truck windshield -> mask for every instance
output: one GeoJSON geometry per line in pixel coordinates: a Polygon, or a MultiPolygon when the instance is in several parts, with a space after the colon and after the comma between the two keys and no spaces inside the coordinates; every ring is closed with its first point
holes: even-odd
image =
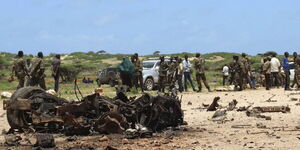
{"type": "Polygon", "coordinates": [[[155,62],[143,62],[143,68],[148,69],[154,68],[153,67],[155,64],[155,62]]]}

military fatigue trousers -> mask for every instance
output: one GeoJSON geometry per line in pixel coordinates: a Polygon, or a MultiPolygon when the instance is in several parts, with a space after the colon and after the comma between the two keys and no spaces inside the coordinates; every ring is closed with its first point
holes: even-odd
{"type": "Polygon", "coordinates": [[[200,73],[202,74],[196,74],[196,78],[199,90],[200,91],[202,90],[202,86],[201,79],[207,89],[210,90],[210,88],[206,80],[206,77],[204,73],[200,73]]]}

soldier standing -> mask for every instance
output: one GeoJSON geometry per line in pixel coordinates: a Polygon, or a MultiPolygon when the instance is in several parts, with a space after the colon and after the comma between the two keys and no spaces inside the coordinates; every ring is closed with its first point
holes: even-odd
{"type": "Polygon", "coordinates": [[[142,73],[143,69],[142,62],[141,62],[137,53],[135,53],[133,58],[134,70],[134,78],[136,90],[140,85],[140,87],[142,91],[143,92],[144,92],[143,83],[143,75],[142,73]]]}
{"type": "Polygon", "coordinates": [[[269,57],[265,58],[264,59],[263,68],[262,70],[265,77],[265,82],[266,90],[270,90],[271,84],[271,66],[270,62],[271,58],[269,57]]]}
{"type": "Polygon", "coordinates": [[[56,55],[55,56],[55,57],[52,62],[52,75],[55,81],[54,89],[56,93],[57,91],[58,93],[59,88],[59,84],[60,70],[60,66],[61,62],[60,55],[58,54],[56,55]]]}
{"type": "Polygon", "coordinates": [[[175,87],[176,77],[177,67],[178,69],[177,61],[175,62],[172,60],[175,58],[171,57],[170,59],[169,66],[168,82],[170,84],[170,88],[171,88],[175,87]]]}
{"type": "Polygon", "coordinates": [[[45,73],[44,75],[45,68],[43,60],[43,54],[42,52],[38,52],[37,57],[33,62],[31,70],[29,76],[30,74],[30,86],[35,86],[39,85],[42,89],[46,90],[45,79],[44,80],[45,76],[45,73]]]}
{"type": "Polygon", "coordinates": [[[293,54],[293,58],[295,69],[294,79],[292,84],[291,87],[292,89],[295,85],[296,83],[297,85],[297,89],[299,86],[297,82],[297,68],[298,70],[297,66],[298,67],[296,63],[297,61],[298,58],[299,60],[297,52],[294,52],[293,54]]]}
{"type": "Polygon", "coordinates": [[[160,59],[159,75],[159,90],[160,92],[164,92],[165,86],[165,84],[166,80],[165,82],[167,75],[168,67],[169,67],[167,63],[168,62],[165,62],[164,56],[161,56],[160,59]]]}
{"type": "Polygon", "coordinates": [[[293,53],[294,59],[295,69],[295,73],[294,82],[292,86],[294,86],[294,84],[297,84],[297,89],[299,89],[300,88],[299,84],[300,86],[300,58],[298,57],[296,52],[293,53]]]}
{"type": "Polygon", "coordinates": [[[194,64],[194,65],[196,72],[196,78],[198,85],[198,91],[196,92],[201,92],[202,88],[201,80],[202,80],[205,86],[208,90],[210,92],[211,92],[210,88],[206,80],[205,71],[205,60],[201,57],[200,53],[196,53],[196,58],[194,64]]]}
{"type": "Polygon", "coordinates": [[[235,56],[237,55],[233,56],[234,63],[233,66],[234,69],[232,70],[235,70],[235,78],[236,82],[235,87],[239,86],[239,91],[242,91],[243,89],[243,81],[244,77],[246,70],[245,72],[245,67],[244,65],[239,58],[239,56],[235,56]]]}
{"type": "Polygon", "coordinates": [[[17,89],[24,87],[25,80],[25,76],[29,74],[28,73],[26,66],[26,63],[24,59],[23,58],[24,54],[23,51],[19,51],[17,57],[14,62],[14,64],[12,70],[13,75],[15,75],[18,79],[19,83],[18,84],[17,89]]]}
{"type": "Polygon", "coordinates": [[[289,54],[288,52],[285,52],[284,55],[285,56],[282,60],[282,64],[285,75],[285,90],[291,90],[290,87],[290,65],[288,60],[289,54]]]}
{"type": "Polygon", "coordinates": [[[251,77],[251,66],[249,61],[248,58],[247,58],[245,53],[242,53],[242,56],[241,61],[243,64],[245,68],[245,73],[243,74],[243,78],[246,79],[246,80],[249,84],[251,88],[255,88],[255,87],[250,77],[251,77]]]}

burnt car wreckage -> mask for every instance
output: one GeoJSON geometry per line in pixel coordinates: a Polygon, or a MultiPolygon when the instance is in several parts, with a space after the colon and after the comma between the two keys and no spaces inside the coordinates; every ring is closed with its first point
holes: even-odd
{"type": "Polygon", "coordinates": [[[170,95],[166,94],[162,96],[152,96],[148,94],[145,94],[138,98],[129,98],[122,92],[117,92],[117,96],[113,98],[102,96],[96,92],[83,98],[79,101],[69,101],[47,93],[43,90],[37,87],[26,87],[18,90],[13,94],[10,100],[3,102],[3,106],[7,113],[7,119],[11,128],[9,132],[28,132],[51,133],[63,133],[66,135],[88,135],[94,132],[109,134],[110,133],[128,133],[133,137],[138,137],[151,135],[154,132],[163,130],[169,127],[175,127],[184,123],[183,118],[183,112],[181,108],[181,100],[174,94],[170,95]]]}

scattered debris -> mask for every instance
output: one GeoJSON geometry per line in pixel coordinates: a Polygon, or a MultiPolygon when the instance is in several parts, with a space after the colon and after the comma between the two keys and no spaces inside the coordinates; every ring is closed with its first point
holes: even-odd
{"type": "Polygon", "coordinates": [[[4,136],[5,140],[5,144],[8,146],[16,146],[20,144],[20,141],[23,139],[21,137],[16,135],[10,134],[4,136]]]}
{"type": "Polygon", "coordinates": [[[233,99],[235,100],[232,100],[229,104],[227,108],[228,111],[231,111],[235,109],[238,102],[236,101],[238,100],[233,99]]]}
{"type": "Polygon", "coordinates": [[[227,112],[226,114],[227,110],[223,109],[224,110],[217,110],[213,115],[211,119],[213,121],[224,121],[227,117],[226,118],[227,112]]]}
{"type": "Polygon", "coordinates": [[[104,136],[100,138],[99,141],[100,142],[110,141],[108,140],[110,139],[106,136],[104,136]]]}
{"type": "Polygon", "coordinates": [[[213,100],[213,101],[207,109],[207,111],[216,111],[219,106],[218,102],[220,99],[220,97],[215,97],[213,100]]]}
{"type": "Polygon", "coordinates": [[[247,125],[232,125],[231,128],[251,128],[253,126],[249,124],[245,124],[247,125]]]}
{"type": "Polygon", "coordinates": [[[290,101],[298,101],[298,98],[290,98],[290,101]]]}
{"type": "Polygon", "coordinates": [[[72,142],[77,140],[77,136],[71,136],[66,139],[68,142],[72,142]]]}
{"type": "Polygon", "coordinates": [[[55,96],[56,95],[58,94],[54,91],[56,90],[50,89],[45,92],[47,93],[55,96]]]}
{"type": "Polygon", "coordinates": [[[187,105],[192,105],[192,102],[189,101],[187,105]]]}
{"type": "Polygon", "coordinates": [[[12,94],[13,93],[7,92],[1,92],[0,96],[1,94],[1,98],[11,98],[12,94]]]}
{"type": "Polygon", "coordinates": [[[254,107],[253,109],[257,110],[258,111],[263,113],[266,112],[280,112],[285,113],[290,112],[290,108],[287,106],[267,106],[263,107],[254,107]]]}
{"type": "Polygon", "coordinates": [[[110,133],[122,133],[127,130],[132,131],[136,130],[140,137],[144,137],[152,136],[152,132],[160,131],[170,126],[175,127],[184,123],[183,118],[183,112],[181,108],[181,101],[177,96],[165,94],[165,95],[152,96],[147,93],[136,99],[130,99],[122,92],[118,92],[115,98],[110,98],[100,95],[99,92],[83,97],[81,101],[71,101],[52,95],[37,87],[25,87],[16,91],[9,101],[3,101],[3,106],[7,111],[7,117],[11,130],[22,131],[57,133],[63,133],[70,136],[75,135],[88,135],[94,132],[109,134],[110,133]]]}
{"type": "Polygon", "coordinates": [[[256,124],[257,128],[265,128],[263,129],[267,128],[266,125],[265,125],[261,123],[258,123],[256,124]]]}
{"type": "Polygon", "coordinates": [[[33,146],[37,147],[46,148],[50,148],[55,147],[55,142],[54,138],[52,134],[37,134],[36,137],[37,141],[36,139],[36,144],[33,146]]]}

